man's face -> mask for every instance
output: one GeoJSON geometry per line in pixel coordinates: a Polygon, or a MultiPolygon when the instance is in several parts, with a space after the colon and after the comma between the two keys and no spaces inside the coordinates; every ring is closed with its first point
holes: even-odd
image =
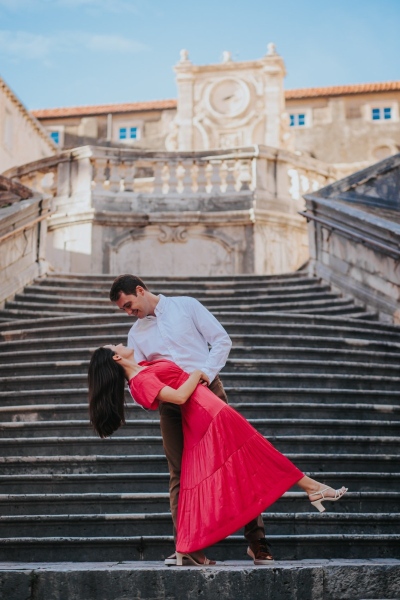
{"type": "Polygon", "coordinates": [[[120,309],[125,311],[128,315],[137,317],[137,318],[141,319],[145,317],[149,314],[150,310],[148,299],[146,297],[145,290],[139,286],[136,289],[137,295],[131,294],[124,294],[122,291],[116,303],[120,309]]]}

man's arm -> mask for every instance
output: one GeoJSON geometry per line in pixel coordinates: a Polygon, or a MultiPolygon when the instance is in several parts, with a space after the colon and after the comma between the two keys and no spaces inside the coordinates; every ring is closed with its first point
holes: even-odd
{"type": "Polygon", "coordinates": [[[215,317],[199,302],[191,297],[190,302],[190,313],[197,329],[211,347],[206,363],[199,368],[207,374],[211,383],[225,364],[232,346],[232,342],[226,331],[215,317]]]}

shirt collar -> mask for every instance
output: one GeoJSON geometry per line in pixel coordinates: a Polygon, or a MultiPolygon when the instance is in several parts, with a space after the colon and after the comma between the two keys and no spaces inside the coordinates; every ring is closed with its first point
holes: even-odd
{"type": "Polygon", "coordinates": [[[159,301],[156,306],[154,311],[156,316],[161,315],[163,312],[165,308],[166,304],[166,298],[164,295],[160,294],[159,295],[159,301]]]}

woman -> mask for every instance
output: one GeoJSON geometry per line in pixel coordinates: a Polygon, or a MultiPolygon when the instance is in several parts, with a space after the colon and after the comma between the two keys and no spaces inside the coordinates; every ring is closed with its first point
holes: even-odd
{"type": "Polygon", "coordinates": [[[125,422],[124,409],[124,384],[126,378],[133,398],[143,407],[154,411],[162,401],[181,405],[184,439],[178,514],[176,553],[178,566],[191,553],[211,545],[233,533],[274,502],[296,483],[307,493],[312,504],[321,512],[325,510],[322,501],[338,501],[348,489],[335,490],[307,477],[280,453],[237,412],[218,398],[203,385],[199,385],[200,381],[207,381],[207,376],[198,369],[189,375],[169,360],[136,363],[133,350],[119,344],[106,346],[95,351],[89,365],[89,407],[91,423],[101,438],[109,436],[125,422]]]}

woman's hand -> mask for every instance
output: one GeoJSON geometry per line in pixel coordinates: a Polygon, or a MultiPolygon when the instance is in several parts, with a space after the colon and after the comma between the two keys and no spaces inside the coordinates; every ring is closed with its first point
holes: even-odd
{"type": "Polygon", "coordinates": [[[200,370],[199,373],[200,371],[199,383],[205,386],[207,386],[210,384],[210,380],[208,376],[204,372],[200,370]]]}

